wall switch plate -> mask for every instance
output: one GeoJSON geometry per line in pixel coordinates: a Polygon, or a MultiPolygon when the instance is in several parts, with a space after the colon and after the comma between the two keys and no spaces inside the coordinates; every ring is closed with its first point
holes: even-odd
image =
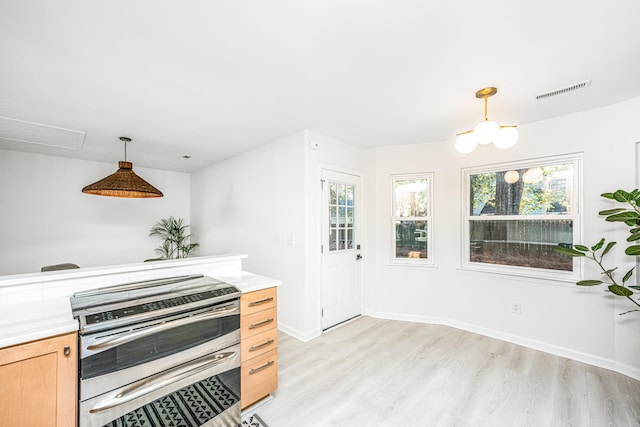
{"type": "Polygon", "coordinates": [[[512,303],[512,313],[520,315],[521,313],[521,304],[519,303],[512,303]]]}

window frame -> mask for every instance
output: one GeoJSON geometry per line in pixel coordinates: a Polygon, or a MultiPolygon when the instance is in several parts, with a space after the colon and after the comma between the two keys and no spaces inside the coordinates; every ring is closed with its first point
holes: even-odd
{"type": "Polygon", "coordinates": [[[330,195],[327,204],[330,212],[333,206],[336,210],[336,223],[335,227],[331,224],[332,214],[328,214],[329,225],[328,229],[330,237],[332,228],[336,231],[336,248],[331,250],[331,238],[328,239],[327,248],[329,254],[339,254],[347,252],[353,252],[357,250],[357,246],[356,241],[357,237],[356,222],[356,184],[354,183],[338,180],[328,179],[327,182],[329,196],[331,193],[331,185],[336,184],[336,204],[331,203],[330,195]],[[340,205],[340,193],[339,186],[345,186],[345,205],[340,205]],[[339,214],[341,208],[345,209],[345,225],[341,226],[339,220],[341,218],[339,214]],[[340,247],[340,231],[345,230],[345,248],[340,247]],[[352,198],[348,199],[347,187],[352,187],[352,198]],[[347,211],[351,210],[351,223],[348,222],[349,216],[347,211]],[[349,229],[351,232],[351,240],[347,239],[349,229]],[[347,242],[351,242],[351,247],[347,247],[347,242]],[[351,205],[347,204],[350,199],[353,203],[351,205]]]}
{"type": "Polygon", "coordinates": [[[573,163],[573,195],[572,210],[571,214],[555,215],[551,214],[537,215],[494,215],[488,216],[483,220],[504,221],[531,220],[565,220],[569,219],[573,221],[572,245],[583,241],[583,211],[582,204],[583,176],[582,172],[583,154],[579,153],[568,154],[471,167],[461,169],[461,194],[463,199],[461,204],[463,211],[461,217],[461,269],[534,278],[549,279],[554,281],[573,282],[580,279],[583,273],[583,261],[578,257],[572,257],[572,271],[566,271],[509,265],[483,263],[470,261],[470,237],[471,221],[482,221],[479,216],[471,216],[471,176],[477,174],[505,171],[570,163],[573,163]]]}
{"type": "Polygon", "coordinates": [[[402,266],[435,266],[434,253],[435,255],[433,234],[433,186],[434,174],[431,172],[422,172],[420,173],[414,173],[390,174],[391,209],[390,222],[390,235],[391,247],[389,256],[391,265],[402,266]],[[411,221],[425,221],[427,225],[426,241],[427,245],[427,258],[398,258],[396,255],[396,220],[411,221]],[[396,209],[396,182],[410,180],[418,180],[423,178],[427,183],[427,215],[423,216],[418,216],[404,217],[395,215],[396,209]]]}

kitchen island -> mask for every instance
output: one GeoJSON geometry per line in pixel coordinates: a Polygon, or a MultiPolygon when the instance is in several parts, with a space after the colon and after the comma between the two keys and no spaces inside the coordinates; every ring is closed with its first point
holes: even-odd
{"type": "Polygon", "coordinates": [[[77,321],[72,317],[69,296],[76,292],[126,283],[170,277],[200,274],[218,279],[233,284],[244,293],[280,285],[281,281],[242,271],[242,260],[247,257],[243,253],[230,255],[209,256],[131,264],[4,276],[0,276],[0,348],[36,340],[78,330],[77,321]]]}
{"type": "MultiPolygon", "coordinates": [[[[77,361],[76,334],[79,322],[73,318],[69,297],[76,292],[128,283],[182,276],[205,275],[232,284],[246,295],[252,295],[267,289],[274,294],[281,281],[242,271],[242,261],[246,255],[225,255],[93,268],[67,270],[0,277],[0,375],[10,379],[16,390],[22,389],[24,384],[37,384],[37,381],[30,381],[32,368],[22,369],[29,360],[51,360],[42,365],[43,372],[50,372],[56,365],[59,372],[77,372],[77,361]],[[22,368],[18,373],[16,367],[22,368]]],[[[49,411],[42,411],[37,423],[46,422],[41,420],[51,420],[46,425],[68,425],[69,415],[74,413],[76,394],[77,380],[74,375],[58,375],[65,380],[53,384],[53,388],[41,390],[43,399],[48,395],[54,395],[49,411]]],[[[19,407],[3,408],[15,414],[28,414],[33,411],[19,407]]],[[[277,364],[273,383],[267,394],[277,386],[277,364]]],[[[31,418],[17,418],[18,425],[31,422],[31,418]]],[[[38,391],[29,386],[32,394],[38,395],[38,391]]],[[[272,320],[274,329],[277,322],[275,315],[272,320]]],[[[18,401],[41,401],[31,398],[18,401]]]]}

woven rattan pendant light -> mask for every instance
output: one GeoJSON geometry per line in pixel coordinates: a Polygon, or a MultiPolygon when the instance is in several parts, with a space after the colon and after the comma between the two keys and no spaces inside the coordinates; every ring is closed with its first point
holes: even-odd
{"type": "Polygon", "coordinates": [[[119,139],[124,142],[125,148],[125,160],[119,162],[119,169],[114,173],[92,184],[88,185],[82,189],[83,193],[105,196],[128,198],[145,198],[164,197],[162,192],[134,173],[131,162],[126,161],[126,144],[132,140],[127,137],[120,137],[119,139]]]}

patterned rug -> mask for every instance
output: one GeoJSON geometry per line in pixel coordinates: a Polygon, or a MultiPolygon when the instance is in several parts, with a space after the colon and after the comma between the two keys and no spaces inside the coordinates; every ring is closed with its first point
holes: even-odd
{"type": "Polygon", "coordinates": [[[158,399],[115,420],[103,427],[153,427],[157,426],[168,427],[198,427],[210,420],[216,415],[221,413],[239,401],[239,380],[239,372],[234,373],[235,369],[217,376],[212,376],[197,383],[183,388],[171,394],[158,399]]]}
{"type": "Polygon", "coordinates": [[[268,426],[258,415],[254,413],[254,414],[242,421],[241,426],[242,427],[268,427],[268,426]]]}

